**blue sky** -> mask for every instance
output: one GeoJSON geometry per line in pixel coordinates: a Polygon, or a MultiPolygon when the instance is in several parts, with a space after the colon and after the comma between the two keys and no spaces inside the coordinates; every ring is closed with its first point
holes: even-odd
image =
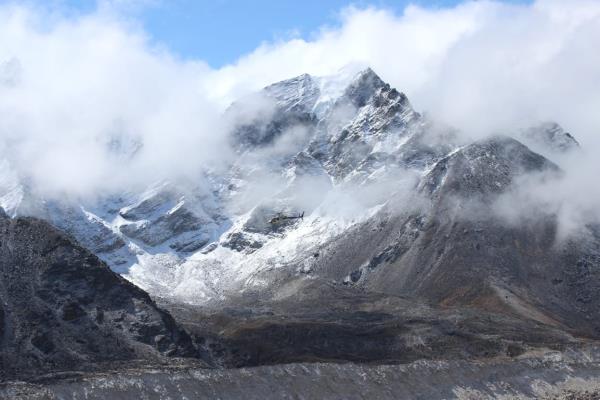
{"type": "MultiPolygon", "coordinates": [[[[201,59],[207,62],[213,67],[219,67],[233,62],[241,56],[250,52],[263,42],[294,37],[301,37],[307,39],[322,26],[336,26],[339,22],[339,14],[342,9],[351,5],[362,7],[372,6],[381,7],[401,13],[405,6],[410,3],[428,7],[449,7],[461,2],[460,0],[359,0],[355,1],[341,0],[111,0],[116,3],[122,3],[130,1],[141,3],[142,7],[130,7],[127,11],[142,24],[143,28],[158,42],[162,43],[175,54],[186,59],[201,59]]],[[[59,0],[60,5],[82,12],[94,11],[97,0],[59,0]]],[[[518,3],[531,2],[528,0],[504,0],[505,2],[518,3]]]]}

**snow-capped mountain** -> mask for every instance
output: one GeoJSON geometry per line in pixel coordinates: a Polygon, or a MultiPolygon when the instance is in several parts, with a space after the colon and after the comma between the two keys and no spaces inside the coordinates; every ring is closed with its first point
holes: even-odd
{"type": "MultiPolygon", "coordinates": [[[[303,229],[308,237],[325,229],[331,236],[369,213],[359,204],[349,221],[328,215],[327,205],[354,194],[348,192],[360,185],[373,185],[372,191],[382,190],[385,179],[400,169],[424,169],[452,147],[437,136],[429,138],[428,122],[413,110],[406,96],[387,85],[371,69],[357,73],[325,78],[317,78],[305,75],[272,85],[230,107],[226,115],[232,126],[231,140],[239,155],[226,175],[216,176],[207,171],[200,181],[192,182],[159,182],[140,193],[121,193],[83,201],[46,199],[29,186],[5,160],[2,165],[2,188],[0,204],[9,215],[36,215],[48,220],[72,235],[110,264],[114,270],[159,296],[174,295],[193,301],[214,297],[221,289],[220,279],[228,284],[247,279],[257,267],[244,266],[250,259],[247,254],[253,253],[251,265],[277,265],[278,254],[303,229]],[[277,213],[295,214],[305,211],[306,219],[273,226],[267,222],[277,213]],[[237,269],[245,270],[246,274],[235,273],[237,269]],[[268,248],[282,247],[273,253],[268,248]]],[[[380,201],[375,197],[365,200],[369,207],[376,206],[380,201]]]]}
{"type": "MultiPolygon", "coordinates": [[[[550,122],[515,132],[513,137],[498,135],[473,140],[416,112],[406,97],[369,70],[326,77],[301,76],[277,83],[236,102],[224,113],[233,157],[225,168],[207,168],[194,178],[161,180],[140,191],[132,189],[88,198],[46,197],[6,160],[0,162],[0,204],[9,216],[30,215],[44,218],[76,239],[82,247],[40,220],[1,216],[5,273],[0,286],[5,288],[0,316],[7,316],[0,330],[9,332],[7,364],[16,365],[15,376],[60,368],[106,369],[106,363],[142,361],[184,366],[191,360],[174,362],[169,356],[194,357],[218,366],[233,367],[312,362],[424,363],[432,370],[439,370],[439,360],[477,360],[462,367],[469,370],[500,360],[528,360],[526,364],[546,365],[548,352],[554,357],[569,355],[584,366],[598,354],[593,342],[600,333],[600,223],[591,220],[560,236],[559,209],[527,197],[528,204],[517,204],[519,191],[535,184],[553,184],[564,174],[556,160],[580,149],[575,138],[550,122]],[[137,287],[121,280],[83,246],[137,287]],[[98,333],[112,337],[106,344],[98,333]],[[156,308],[156,299],[169,313],[156,308]]],[[[143,144],[110,146],[132,158],[143,144]]],[[[170,381],[173,370],[162,374],[170,381]]]]}
{"type": "MultiPolygon", "coordinates": [[[[508,189],[516,177],[532,171],[557,169],[552,163],[513,140],[499,138],[475,144],[463,143],[455,130],[435,124],[414,110],[406,96],[383,81],[371,69],[328,77],[304,75],[274,84],[233,104],[224,115],[230,126],[230,141],[237,156],[225,172],[206,171],[197,181],[161,181],[139,193],[121,193],[83,201],[62,201],[41,198],[12,172],[8,163],[3,163],[1,206],[11,215],[25,214],[41,216],[69,233],[108,263],[114,270],[157,297],[198,304],[221,302],[242,292],[281,299],[318,280],[344,285],[363,285],[379,291],[391,287],[413,289],[413,285],[428,287],[427,279],[416,271],[397,274],[375,265],[397,263],[420,239],[421,231],[443,211],[444,220],[466,206],[456,199],[462,196],[485,203],[489,193],[500,194],[508,189]],[[394,231],[384,227],[392,217],[394,221],[394,231]]],[[[520,136],[552,151],[568,151],[578,143],[557,125],[546,124],[523,131],[520,136]]],[[[439,263],[443,248],[435,258],[421,263],[439,263]]],[[[443,302],[450,293],[435,298],[443,302]]]]}

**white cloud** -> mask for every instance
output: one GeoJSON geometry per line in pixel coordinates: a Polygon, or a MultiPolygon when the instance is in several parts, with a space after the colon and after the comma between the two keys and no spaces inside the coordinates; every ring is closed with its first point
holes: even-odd
{"type": "Polygon", "coordinates": [[[427,111],[451,124],[476,133],[508,128],[538,120],[555,119],[582,136],[582,141],[594,140],[592,131],[600,128],[600,114],[592,111],[600,104],[600,93],[596,89],[600,74],[600,52],[594,50],[600,40],[600,3],[596,1],[576,0],[540,0],[530,5],[513,5],[491,1],[467,2],[453,8],[441,9],[425,9],[413,6],[407,7],[402,15],[376,8],[364,9],[349,8],[342,13],[340,28],[321,31],[311,42],[299,39],[263,45],[250,54],[242,57],[234,64],[213,72],[212,90],[228,99],[241,91],[254,90],[273,81],[307,72],[318,75],[332,74],[349,63],[369,65],[387,81],[407,95],[417,109],[427,111]]]}
{"type": "MultiPolygon", "coordinates": [[[[227,151],[218,115],[229,102],[273,82],[306,72],[317,75],[329,75],[352,63],[372,66],[385,80],[406,93],[417,110],[426,112],[477,137],[496,131],[510,131],[540,120],[555,120],[572,132],[592,156],[600,149],[600,90],[600,2],[593,0],[539,0],[529,5],[512,5],[491,1],[467,2],[452,8],[430,9],[410,6],[401,14],[379,8],[349,8],[340,13],[340,26],[316,32],[310,40],[294,39],[264,44],[229,66],[211,70],[203,61],[184,61],[154,44],[137,24],[122,16],[123,4],[144,4],[137,2],[107,1],[92,14],[66,17],[22,6],[0,6],[0,143],[17,169],[27,172],[38,186],[57,192],[62,190],[85,193],[117,184],[143,184],[159,176],[194,174],[201,166],[215,163],[227,151]],[[124,138],[124,148],[143,142],[134,160],[108,155],[106,148],[113,138],[124,138]]],[[[580,191],[600,168],[594,157],[582,157],[581,162],[564,164],[578,177],[580,191]]],[[[600,200],[599,192],[590,198],[600,200]]]]}
{"type": "Polygon", "coordinates": [[[27,173],[36,187],[56,191],[66,190],[82,194],[114,185],[158,178],[162,175],[193,173],[204,163],[215,161],[214,147],[221,139],[217,108],[202,94],[200,80],[209,68],[202,62],[180,62],[165,52],[152,47],[144,35],[103,14],[97,14],[70,19],[57,19],[49,27],[42,14],[21,7],[1,7],[0,12],[0,136],[5,153],[18,170],[27,173]],[[143,143],[135,158],[115,157],[108,148],[116,139],[126,143],[138,141],[143,143]]]}
{"type": "MultiPolygon", "coordinates": [[[[342,13],[341,27],[319,33],[312,41],[294,40],[262,46],[232,65],[213,72],[218,95],[228,97],[242,91],[253,90],[272,81],[306,72],[318,75],[332,74],[349,63],[369,65],[393,86],[406,93],[414,106],[476,138],[496,132],[514,134],[520,129],[547,120],[555,121],[574,134],[583,147],[583,152],[556,160],[565,171],[564,180],[521,188],[520,200],[527,198],[521,213],[543,204],[559,212],[562,230],[571,231],[593,217],[600,218],[600,189],[593,185],[600,167],[600,53],[597,49],[600,39],[600,2],[593,0],[539,0],[529,5],[514,5],[492,1],[465,2],[453,8],[427,9],[411,6],[400,15],[381,9],[348,9],[342,13]]],[[[513,197],[510,206],[515,208],[519,200],[513,197]]]]}

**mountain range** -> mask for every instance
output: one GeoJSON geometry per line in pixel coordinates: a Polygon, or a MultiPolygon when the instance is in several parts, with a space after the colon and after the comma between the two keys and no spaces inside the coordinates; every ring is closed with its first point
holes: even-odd
{"type": "MultiPolygon", "coordinates": [[[[204,367],[242,367],[294,363],[337,362],[404,364],[427,360],[517,360],[546,352],[591,351],[600,335],[600,224],[592,219],[563,235],[557,210],[534,197],[529,205],[520,203],[518,194],[538,185],[550,185],[563,179],[562,159],[583,150],[575,137],[553,122],[473,138],[414,110],[407,96],[383,81],[371,68],[325,77],[303,75],[271,85],[232,104],[223,115],[229,130],[226,166],[206,166],[195,179],[162,180],[139,192],[124,190],[83,199],[46,197],[5,160],[1,167],[0,204],[6,215],[1,218],[3,370],[7,376],[23,377],[26,370],[100,369],[100,364],[144,360],[194,359],[204,367]]],[[[126,143],[111,146],[134,157],[142,144],[131,146],[126,143]]]]}

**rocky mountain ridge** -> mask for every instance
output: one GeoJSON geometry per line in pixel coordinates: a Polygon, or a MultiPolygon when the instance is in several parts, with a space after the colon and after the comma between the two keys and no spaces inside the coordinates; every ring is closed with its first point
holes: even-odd
{"type": "Polygon", "coordinates": [[[48,369],[108,361],[167,360],[171,357],[201,358],[224,368],[297,363],[326,363],[343,362],[385,364],[464,362],[465,368],[550,353],[566,354],[595,344],[600,335],[600,268],[600,224],[590,221],[566,237],[558,237],[559,220],[555,210],[533,203],[533,208],[507,219],[501,206],[525,182],[554,182],[561,179],[560,154],[580,151],[576,139],[556,124],[544,124],[525,130],[473,140],[416,112],[405,96],[368,69],[344,76],[318,77],[304,75],[274,84],[237,102],[225,112],[234,158],[225,170],[205,169],[195,181],[161,181],[140,192],[122,192],[74,202],[42,197],[5,162],[0,167],[0,204],[12,218],[1,218],[3,345],[3,368],[9,376],[28,368],[48,369]],[[44,223],[21,214],[40,216],[72,236],[72,240],[44,223]],[[115,276],[99,259],[128,281],[115,276]]]}
{"type": "MultiPolygon", "coordinates": [[[[125,277],[156,296],[177,298],[182,301],[198,303],[223,299],[224,293],[243,289],[264,271],[284,265],[307,264],[293,269],[310,269],[310,258],[319,244],[342,234],[359,221],[373,218],[379,207],[389,208],[389,190],[406,193],[419,186],[429,186],[432,193],[421,190],[421,201],[434,193],[448,156],[453,160],[470,148],[452,129],[438,125],[414,111],[406,96],[386,83],[370,69],[323,78],[304,75],[268,86],[263,91],[236,102],[224,113],[231,126],[231,140],[238,155],[225,175],[206,172],[199,182],[159,182],[141,193],[120,193],[78,203],[42,199],[17,179],[5,179],[0,203],[10,215],[34,215],[46,219],[71,234],[125,277]],[[275,226],[269,222],[276,214],[298,215],[305,211],[304,220],[288,220],[275,226]]],[[[572,136],[553,123],[523,131],[521,136],[542,146],[570,151],[578,145],[572,136]]],[[[502,175],[491,158],[481,157],[481,164],[470,166],[482,176],[471,174],[463,178],[470,183],[493,181],[498,185],[510,185],[514,176],[497,176],[492,179],[489,174],[502,175]]],[[[10,167],[7,163],[4,175],[9,176],[10,167]]],[[[506,147],[503,142],[497,142],[496,148],[506,147]]]]}

